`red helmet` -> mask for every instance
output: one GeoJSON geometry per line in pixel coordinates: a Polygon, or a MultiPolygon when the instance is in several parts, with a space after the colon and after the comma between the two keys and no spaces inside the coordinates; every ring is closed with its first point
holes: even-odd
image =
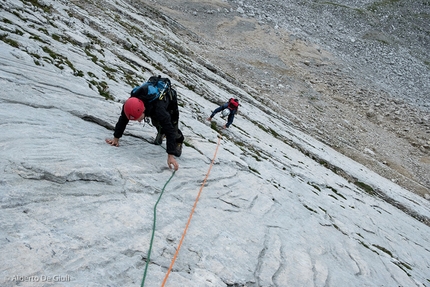
{"type": "Polygon", "coordinates": [[[143,101],[135,97],[131,97],[125,102],[124,107],[124,111],[126,115],[129,120],[136,120],[140,117],[141,117],[145,109],[143,101]]]}

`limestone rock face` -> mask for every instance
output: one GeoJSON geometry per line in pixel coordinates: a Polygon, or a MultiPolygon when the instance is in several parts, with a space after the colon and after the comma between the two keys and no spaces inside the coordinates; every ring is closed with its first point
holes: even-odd
{"type": "Polygon", "coordinates": [[[202,191],[166,286],[424,286],[428,282],[430,205],[428,201],[382,177],[296,128],[286,116],[262,104],[240,86],[233,83],[204,59],[195,60],[190,51],[155,11],[137,1],[39,1],[35,3],[6,0],[1,3],[1,31],[7,31],[0,42],[0,122],[2,134],[0,138],[0,255],[0,286],[135,286],[141,284],[148,257],[150,258],[144,286],[160,286],[177,249],[197,196],[202,191]],[[105,138],[111,137],[124,100],[128,98],[130,90],[153,74],[170,77],[180,96],[180,125],[186,139],[177,173],[167,168],[165,147],[151,144],[156,134],[155,128],[148,123],[130,122],[118,148],[105,144],[105,138]],[[210,124],[206,119],[219,104],[230,97],[233,92],[241,101],[240,111],[230,129],[221,129],[225,122],[218,114],[210,124]]]}

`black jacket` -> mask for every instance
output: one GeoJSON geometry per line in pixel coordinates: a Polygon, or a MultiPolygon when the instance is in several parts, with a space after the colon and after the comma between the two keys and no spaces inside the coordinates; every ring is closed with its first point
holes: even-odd
{"type": "MultiPolygon", "coordinates": [[[[168,95],[167,95],[161,100],[158,99],[152,102],[144,101],[138,94],[134,96],[140,99],[144,102],[145,110],[145,117],[149,116],[152,120],[153,123],[157,123],[162,129],[164,135],[165,134],[167,143],[166,146],[166,152],[169,154],[176,155],[176,132],[174,126],[176,120],[176,124],[179,116],[176,104],[176,111],[172,113],[172,101],[168,95]]],[[[115,127],[114,137],[121,138],[129,121],[126,116],[124,112],[124,106],[123,106],[121,114],[115,127]]],[[[173,90],[171,91],[175,93],[175,97],[177,93],[173,90]]]]}

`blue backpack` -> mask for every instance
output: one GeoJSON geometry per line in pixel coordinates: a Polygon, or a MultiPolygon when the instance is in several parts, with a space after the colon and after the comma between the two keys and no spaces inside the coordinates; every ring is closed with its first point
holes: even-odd
{"type": "Polygon", "coordinates": [[[131,92],[131,96],[137,97],[141,99],[145,102],[152,102],[158,99],[162,100],[166,94],[170,94],[171,83],[168,78],[163,78],[160,76],[151,76],[148,81],[144,83],[140,86],[135,87],[131,92]]]}

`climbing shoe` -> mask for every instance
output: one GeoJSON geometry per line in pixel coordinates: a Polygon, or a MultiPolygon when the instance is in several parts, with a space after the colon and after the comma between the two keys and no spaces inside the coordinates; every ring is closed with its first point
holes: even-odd
{"type": "Polygon", "coordinates": [[[175,156],[180,157],[182,153],[182,145],[184,144],[180,143],[177,143],[176,147],[175,156]]]}

